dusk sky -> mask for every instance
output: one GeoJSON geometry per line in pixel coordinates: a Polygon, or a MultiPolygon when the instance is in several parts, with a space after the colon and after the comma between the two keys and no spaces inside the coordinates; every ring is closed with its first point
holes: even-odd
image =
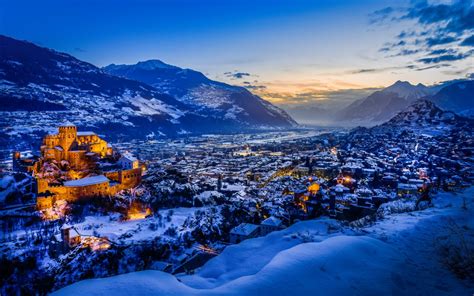
{"type": "Polygon", "coordinates": [[[398,80],[429,84],[451,79],[466,77],[473,72],[474,24],[473,1],[378,1],[374,0],[350,1],[136,1],[106,1],[1,1],[0,11],[0,34],[30,41],[43,46],[66,52],[98,66],[112,64],[133,63],[149,59],[159,59],[167,63],[200,71],[214,79],[248,87],[265,98],[280,105],[303,104],[331,99],[334,94],[347,93],[354,89],[373,88],[387,86],[398,80]]]}

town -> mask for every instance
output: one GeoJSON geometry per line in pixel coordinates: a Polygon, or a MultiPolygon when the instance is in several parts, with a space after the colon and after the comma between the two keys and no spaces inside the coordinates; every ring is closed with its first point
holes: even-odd
{"type": "Polygon", "coordinates": [[[38,291],[49,291],[81,279],[146,269],[156,269],[175,274],[190,273],[230,245],[288,227],[297,222],[322,217],[328,217],[354,226],[377,218],[378,211],[385,203],[409,201],[414,210],[430,207],[425,191],[456,191],[471,185],[473,181],[472,158],[474,147],[471,123],[448,129],[413,130],[397,128],[394,124],[367,129],[279,131],[253,134],[207,135],[174,139],[151,139],[109,144],[95,133],[78,131],[74,125],[59,126],[59,133],[45,136],[37,157],[17,150],[4,164],[6,177],[2,178],[2,191],[5,196],[0,213],[2,234],[0,238],[2,253],[16,255],[2,260],[3,266],[13,266],[18,258],[30,264],[11,272],[18,278],[32,272],[38,279],[30,284],[38,291]],[[40,275],[45,268],[49,275],[40,275]]]}

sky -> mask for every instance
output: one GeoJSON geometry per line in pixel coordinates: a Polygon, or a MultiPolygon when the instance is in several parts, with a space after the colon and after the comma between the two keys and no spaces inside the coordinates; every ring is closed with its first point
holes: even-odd
{"type": "Polygon", "coordinates": [[[326,0],[287,0],[194,1],[188,0],[142,0],[132,1],[112,0],[10,1],[0,0],[0,34],[24,40],[71,54],[80,59],[98,66],[112,64],[130,64],[149,59],[159,59],[167,63],[200,71],[213,79],[244,86],[272,102],[289,108],[326,103],[342,103],[364,95],[369,91],[392,84],[398,80],[406,80],[412,83],[434,84],[441,81],[465,77],[474,72],[474,10],[472,0],[456,1],[438,1],[326,0]]]}

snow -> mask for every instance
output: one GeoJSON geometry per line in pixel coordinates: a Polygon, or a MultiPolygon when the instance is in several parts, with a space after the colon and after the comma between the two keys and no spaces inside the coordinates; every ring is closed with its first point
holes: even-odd
{"type": "Polygon", "coordinates": [[[223,194],[217,191],[203,191],[203,192],[199,194],[194,196],[194,199],[196,199],[200,201],[201,203],[206,204],[210,204],[214,203],[214,199],[223,197],[223,194]]]}
{"type": "Polygon", "coordinates": [[[178,118],[183,116],[184,114],[183,112],[177,109],[170,105],[165,104],[161,101],[154,98],[150,99],[146,99],[140,96],[129,97],[129,102],[136,107],[138,107],[139,111],[135,111],[131,115],[139,114],[140,115],[155,115],[166,114],[170,116],[174,119],[178,119],[178,118]]]}
{"type": "Polygon", "coordinates": [[[117,237],[122,237],[125,242],[130,242],[148,240],[163,235],[167,228],[171,226],[177,226],[179,231],[183,230],[183,224],[188,217],[192,217],[197,211],[205,209],[204,207],[202,208],[178,208],[172,209],[172,215],[169,222],[165,217],[168,217],[169,210],[166,209],[159,211],[163,218],[162,220],[154,216],[144,219],[125,221],[119,221],[119,216],[86,216],[85,221],[72,225],[83,235],[94,235],[94,232],[100,236],[109,236],[110,233],[117,237]],[[151,223],[156,225],[156,230],[151,230],[150,227],[151,223]]]}
{"type": "Polygon", "coordinates": [[[12,192],[14,192],[16,188],[16,183],[14,177],[7,175],[0,179],[0,204],[4,202],[5,202],[6,197],[12,192]]]}
{"type": "Polygon", "coordinates": [[[77,136],[90,136],[95,135],[97,134],[91,131],[79,131],[78,133],[77,131],[77,136]]]}
{"type": "Polygon", "coordinates": [[[279,219],[275,217],[272,216],[268,218],[261,222],[262,225],[275,226],[279,227],[282,223],[283,222],[279,219]]]}
{"type": "Polygon", "coordinates": [[[64,186],[69,187],[73,187],[86,186],[98,184],[106,182],[109,182],[109,179],[103,175],[100,175],[96,176],[88,177],[76,180],[68,181],[64,182],[64,186]]]}
{"type": "Polygon", "coordinates": [[[122,158],[131,162],[134,162],[139,160],[129,152],[126,152],[122,154],[122,158]]]}
{"type": "Polygon", "coordinates": [[[243,223],[239,225],[232,229],[230,233],[232,234],[243,235],[249,235],[251,234],[258,229],[259,226],[254,224],[248,223],[243,223]]]}
{"type": "Polygon", "coordinates": [[[266,236],[247,240],[237,245],[229,246],[218,256],[209,261],[193,275],[182,275],[177,277],[158,271],[142,271],[108,278],[81,281],[56,292],[52,295],[74,295],[80,293],[94,295],[141,295],[145,294],[168,295],[311,295],[317,294],[330,295],[470,295],[474,288],[474,284],[457,278],[444,266],[436,248],[439,241],[449,239],[451,234],[446,226],[451,220],[462,226],[467,235],[473,236],[474,222],[474,186],[460,194],[442,193],[433,199],[434,207],[420,211],[392,214],[388,214],[372,225],[360,228],[350,228],[328,218],[299,222],[284,230],[273,232],[266,236]],[[463,198],[467,199],[467,210],[462,209],[463,198]]]}

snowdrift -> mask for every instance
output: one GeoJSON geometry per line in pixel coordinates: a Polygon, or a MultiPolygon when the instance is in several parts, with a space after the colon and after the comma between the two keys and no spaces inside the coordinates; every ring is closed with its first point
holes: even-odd
{"type": "Polygon", "coordinates": [[[158,271],[143,271],[108,278],[85,280],[57,291],[52,295],[149,295],[347,295],[467,295],[474,291],[474,283],[457,278],[443,263],[443,258],[438,252],[437,240],[450,240],[452,234],[446,226],[450,220],[465,228],[465,235],[474,238],[474,186],[460,194],[442,193],[434,200],[435,206],[422,211],[390,214],[374,224],[361,229],[350,229],[336,221],[327,218],[297,223],[287,229],[259,238],[247,240],[237,245],[227,247],[223,253],[207,262],[196,274],[178,277],[158,271]],[[467,210],[462,207],[465,198],[467,210]]]}
{"type": "Polygon", "coordinates": [[[345,236],[336,236],[319,243],[303,243],[277,254],[267,265],[254,275],[240,277],[214,289],[197,289],[180,282],[172,275],[157,271],[146,271],[133,273],[102,279],[87,280],[74,284],[55,293],[52,295],[75,295],[79,294],[98,295],[144,295],[148,294],[163,295],[181,295],[185,294],[196,295],[228,295],[232,294],[251,295],[267,295],[309,294],[324,290],[327,294],[350,295],[361,293],[376,295],[391,293],[393,288],[384,284],[390,280],[392,264],[396,257],[396,253],[383,242],[369,237],[345,236]],[[362,272],[368,276],[361,276],[362,272]]]}

